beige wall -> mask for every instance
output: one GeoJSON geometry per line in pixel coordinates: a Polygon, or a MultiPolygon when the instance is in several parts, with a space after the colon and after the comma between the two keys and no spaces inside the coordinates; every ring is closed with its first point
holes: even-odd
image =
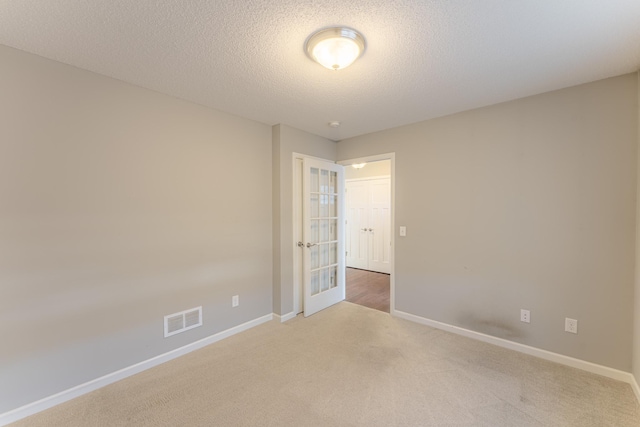
{"type": "Polygon", "coordinates": [[[293,153],[297,153],[329,160],[335,161],[337,153],[337,144],[327,139],[307,133],[285,125],[275,125],[273,129],[273,154],[274,164],[273,169],[274,205],[274,246],[273,307],[274,313],[285,315],[293,311],[293,288],[294,284],[293,269],[293,252],[294,248],[293,235],[293,218],[292,214],[293,206],[293,153]]]}
{"type": "Polygon", "coordinates": [[[191,104],[2,46],[0,48],[0,272],[0,413],[66,389],[272,312],[272,217],[271,172],[271,127],[191,104]],[[204,326],[164,340],[163,315],[203,305],[204,326]],[[231,309],[231,296],[240,295],[240,307],[231,309]]]}
{"type": "Polygon", "coordinates": [[[339,144],[283,125],[271,127],[182,101],[0,46],[0,334],[0,413],[133,364],[271,312],[287,315],[293,308],[292,152],[333,160],[396,152],[396,224],[408,226],[408,237],[396,237],[396,309],[620,369],[632,370],[640,380],[640,278],[635,281],[635,334],[633,319],[635,207],[639,131],[637,75],[628,75],[347,140],[339,144]],[[204,307],[204,326],[168,339],[162,338],[162,316],[199,305],[204,307]],[[561,331],[565,315],[580,320],[578,336],[561,331]],[[519,308],[531,309],[532,324],[519,323],[519,308]],[[230,298],[240,294],[240,307],[231,309],[230,298]]]}
{"type": "Polygon", "coordinates": [[[367,163],[364,167],[360,169],[356,169],[349,165],[345,166],[345,180],[354,179],[385,176],[390,176],[391,172],[391,160],[383,160],[381,161],[371,162],[367,163]]]}
{"type": "Polygon", "coordinates": [[[396,225],[407,225],[407,237],[396,236],[396,309],[434,320],[631,372],[635,243],[637,143],[637,75],[631,74],[440,118],[342,141],[338,145],[338,160],[342,160],[389,152],[396,152],[396,225]],[[579,335],[564,332],[564,317],[579,319],[579,335]],[[531,310],[531,324],[519,322],[520,308],[531,310]]]}

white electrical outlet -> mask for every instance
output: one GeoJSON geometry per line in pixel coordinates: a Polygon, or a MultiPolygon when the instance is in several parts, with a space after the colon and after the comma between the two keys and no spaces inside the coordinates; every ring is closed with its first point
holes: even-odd
{"type": "Polygon", "coordinates": [[[530,323],[530,312],[529,310],[521,309],[521,322],[530,323]]]}
{"type": "Polygon", "coordinates": [[[239,306],[239,297],[238,295],[234,295],[232,298],[232,307],[235,307],[239,306]]]}
{"type": "Polygon", "coordinates": [[[578,321],[575,319],[566,318],[565,321],[565,331],[568,332],[576,334],[578,333],[578,321]]]}

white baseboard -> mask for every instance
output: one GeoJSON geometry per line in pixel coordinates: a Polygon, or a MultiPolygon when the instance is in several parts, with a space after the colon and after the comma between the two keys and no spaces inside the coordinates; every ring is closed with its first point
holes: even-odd
{"type": "Polygon", "coordinates": [[[630,384],[632,388],[639,403],[640,403],[640,387],[638,383],[636,378],[633,375],[630,384]]]}
{"type": "Polygon", "coordinates": [[[189,344],[122,369],[55,394],[4,413],[0,414],[0,426],[3,426],[57,405],[128,377],[201,348],[264,323],[273,319],[273,314],[268,314],[189,344]]]}
{"type": "Polygon", "coordinates": [[[394,316],[400,318],[446,331],[523,353],[561,364],[593,373],[630,384],[634,391],[640,404],[640,389],[634,377],[631,373],[622,371],[571,357],[507,340],[436,321],[425,318],[398,310],[394,310],[394,316]]]}
{"type": "Polygon", "coordinates": [[[282,323],[283,323],[296,317],[296,315],[293,311],[283,315],[279,315],[274,313],[273,316],[276,317],[274,318],[282,323]]]}

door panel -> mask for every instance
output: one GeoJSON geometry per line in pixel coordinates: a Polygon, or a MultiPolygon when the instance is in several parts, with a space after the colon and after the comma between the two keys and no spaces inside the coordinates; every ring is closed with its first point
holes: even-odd
{"type": "Polygon", "coordinates": [[[346,254],[346,265],[350,267],[357,268],[366,269],[368,265],[368,231],[365,229],[368,224],[367,207],[368,203],[366,182],[360,181],[353,181],[346,184],[347,215],[346,254]]]}
{"type": "Polygon", "coordinates": [[[343,167],[330,162],[305,158],[303,162],[303,229],[304,255],[303,259],[304,281],[304,317],[308,316],[345,299],[344,268],[344,212],[343,201],[344,197],[343,184],[343,167]]]}
{"type": "Polygon", "coordinates": [[[369,263],[369,270],[385,273],[390,273],[390,251],[391,247],[390,236],[390,180],[386,178],[384,179],[377,179],[369,181],[370,197],[370,210],[371,214],[370,227],[370,237],[371,241],[369,263]]]}
{"type": "Polygon", "coordinates": [[[390,273],[391,239],[390,178],[379,178],[353,181],[346,182],[347,220],[347,254],[346,258],[347,266],[385,273],[390,273]]]}

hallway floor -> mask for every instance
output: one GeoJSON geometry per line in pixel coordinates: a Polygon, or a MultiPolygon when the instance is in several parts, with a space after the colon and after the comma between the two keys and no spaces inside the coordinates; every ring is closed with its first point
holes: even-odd
{"type": "Polygon", "coordinates": [[[390,276],[391,275],[346,267],[346,301],[382,311],[388,313],[390,312],[390,276]]]}

